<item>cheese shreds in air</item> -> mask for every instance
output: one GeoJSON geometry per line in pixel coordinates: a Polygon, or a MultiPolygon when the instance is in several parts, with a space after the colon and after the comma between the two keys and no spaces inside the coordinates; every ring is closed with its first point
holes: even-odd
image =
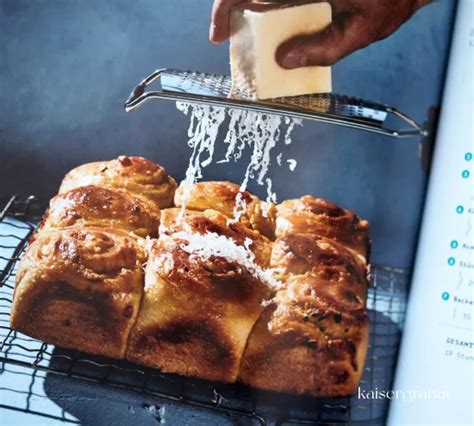
{"type": "Polygon", "coordinates": [[[286,125],[288,126],[285,135],[284,139],[285,145],[290,145],[292,142],[291,135],[296,125],[302,126],[302,119],[298,119],[293,117],[289,117],[285,116],[284,119],[286,125]]]}
{"type": "Polygon", "coordinates": [[[247,270],[267,286],[274,291],[278,290],[282,284],[273,276],[278,270],[272,269],[264,269],[255,263],[255,254],[249,249],[253,241],[249,238],[246,239],[243,246],[237,244],[231,239],[216,233],[209,233],[203,234],[183,232],[178,232],[173,235],[173,239],[183,240],[187,242],[182,244],[179,247],[190,255],[206,260],[213,256],[223,258],[230,262],[236,263],[247,270]]]}
{"type": "Polygon", "coordinates": [[[281,166],[282,158],[282,154],[281,152],[277,155],[276,159],[278,166],[281,166]]]}
{"type": "Polygon", "coordinates": [[[272,151],[281,139],[281,130],[283,122],[287,125],[284,140],[285,145],[291,144],[291,134],[295,126],[301,124],[301,120],[287,117],[283,119],[279,116],[243,110],[229,110],[230,119],[228,135],[224,141],[228,146],[224,161],[237,160],[241,159],[243,150],[248,146],[252,151],[251,156],[244,175],[236,201],[234,211],[234,220],[238,220],[246,210],[246,204],[241,193],[248,189],[249,181],[254,180],[259,186],[266,186],[267,197],[266,202],[277,203],[277,197],[272,188],[272,179],[267,176],[272,158],[272,151]]]}
{"type": "Polygon", "coordinates": [[[180,221],[185,213],[186,201],[189,197],[192,184],[202,177],[202,169],[211,164],[213,159],[215,143],[221,123],[225,120],[225,109],[220,107],[215,107],[206,105],[188,104],[177,102],[175,106],[187,116],[191,109],[190,118],[190,122],[188,130],[188,145],[193,149],[189,162],[184,181],[185,185],[185,190],[183,196],[183,203],[178,220],[180,221]],[[207,158],[203,158],[206,154],[207,158]]]}
{"type": "MultiPolygon", "coordinates": [[[[183,191],[182,208],[177,220],[180,223],[185,211],[187,202],[193,184],[203,177],[202,170],[214,161],[214,149],[221,124],[228,118],[228,128],[224,141],[227,146],[225,156],[219,163],[242,161],[244,152],[248,149],[250,155],[235,202],[233,221],[238,221],[241,215],[246,212],[246,205],[243,195],[251,181],[266,188],[268,202],[276,203],[277,199],[272,180],[268,173],[271,165],[274,148],[280,143],[287,145],[291,144],[291,134],[296,125],[301,125],[301,120],[292,118],[237,109],[191,104],[177,103],[177,108],[190,118],[188,133],[188,145],[193,148],[185,178],[181,184],[183,191]]],[[[274,276],[280,271],[276,269],[264,269],[255,263],[255,255],[250,249],[253,240],[247,238],[244,245],[238,245],[231,239],[215,233],[197,234],[184,224],[184,230],[167,237],[163,234],[165,230],[160,226],[161,238],[186,241],[179,246],[192,256],[203,259],[208,259],[213,256],[221,257],[230,262],[234,262],[247,270],[274,291],[278,290],[282,284],[274,276]]],[[[279,149],[275,158],[278,165],[282,164],[283,153],[279,149]]],[[[291,172],[296,166],[296,159],[287,159],[291,172]]],[[[267,215],[268,204],[263,206],[263,216],[267,215]]],[[[172,259],[167,259],[168,266],[173,267],[172,259]]]]}
{"type": "MultiPolygon", "coordinates": [[[[288,146],[291,142],[291,133],[296,125],[301,125],[301,120],[293,118],[238,109],[227,109],[223,107],[189,104],[178,102],[176,107],[190,118],[188,133],[189,140],[188,145],[193,149],[184,181],[180,184],[183,186],[183,198],[181,210],[178,220],[182,218],[185,210],[187,201],[193,184],[203,177],[202,169],[210,165],[213,161],[215,144],[221,125],[228,115],[228,129],[223,143],[228,144],[224,158],[216,163],[235,162],[242,160],[243,154],[246,149],[250,150],[250,159],[245,171],[240,187],[240,191],[235,200],[234,221],[238,221],[241,215],[246,212],[246,205],[242,193],[247,190],[250,181],[255,181],[258,185],[266,187],[267,197],[267,202],[277,203],[277,196],[273,190],[272,180],[268,175],[274,149],[281,140],[288,146]],[[281,129],[286,126],[283,138],[281,129]]],[[[288,160],[292,172],[296,166],[296,160],[288,160]]],[[[277,164],[281,165],[282,155],[280,151],[276,158],[277,164]]]]}
{"type": "Polygon", "coordinates": [[[289,167],[290,171],[294,171],[296,167],[297,163],[298,162],[294,159],[288,159],[287,162],[289,165],[289,167]]]}

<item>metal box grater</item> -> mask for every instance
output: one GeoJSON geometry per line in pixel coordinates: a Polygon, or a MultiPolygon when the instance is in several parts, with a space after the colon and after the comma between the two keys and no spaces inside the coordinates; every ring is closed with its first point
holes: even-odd
{"type": "Polygon", "coordinates": [[[358,129],[394,137],[427,136],[428,131],[405,114],[390,106],[346,96],[334,94],[319,94],[254,101],[248,94],[233,90],[230,76],[202,73],[194,71],[183,71],[172,69],[159,69],[147,77],[135,87],[125,104],[126,111],[133,111],[149,99],[161,99],[244,109],[269,114],[277,114],[335,124],[341,126],[358,129]],[[159,87],[152,91],[146,90],[153,84],[159,87]]]}

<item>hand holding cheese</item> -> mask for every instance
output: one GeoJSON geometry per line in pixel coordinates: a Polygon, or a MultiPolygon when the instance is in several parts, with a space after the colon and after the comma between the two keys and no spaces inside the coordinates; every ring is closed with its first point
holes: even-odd
{"type": "Polygon", "coordinates": [[[231,32],[230,47],[230,56],[232,80],[232,96],[245,97],[249,95],[256,99],[264,99],[288,96],[294,96],[312,93],[327,93],[332,91],[331,78],[331,69],[327,67],[308,67],[290,70],[284,69],[277,63],[275,54],[280,44],[296,36],[303,34],[309,34],[324,30],[331,22],[331,5],[327,2],[307,2],[300,4],[264,3],[248,3],[235,8],[231,14],[230,28],[231,32]]]}
{"type": "MultiPolygon", "coordinates": [[[[289,69],[310,66],[326,66],[331,65],[358,49],[365,47],[388,36],[396,30],[420,8],[433,1],[429,0],[326,0],[332,7],[333,23],[322,31],[318,30],[311,33],[304,33],[294,34],[289,40],[285,40],[276,53],[277,62],[284,68],[289,69]]],[[[231,11],[237,7],[244,7],[249,4],[249,0],[215,0],[212,15],[212,20],[210,28],[210,41],[217,43],[223,42],[231,36],[230,20],[231,11]]],[[[308,2],[304,0],[282,1],[270,2],[254,1],[253,3],[292,5],[308,2]]],[[[274,30],[279,30],[281,25],[275,24],[274,30]]],[[[295,21],[295,31],[297,26],[295,21]]]]}
{"type": "Polygon", "coordinates": [[[284,68],[289,69],[314,65],[325,66],[331,65],[353,52],[369,45],[376,41],[386,38],[395,31],[421,7],[433,1],[431,0],[329,0],[333,10],[333,23],[322,32],[309,35],[301,35],[290,40],[281,45],[277,53],[277,60],[284,68]]]}

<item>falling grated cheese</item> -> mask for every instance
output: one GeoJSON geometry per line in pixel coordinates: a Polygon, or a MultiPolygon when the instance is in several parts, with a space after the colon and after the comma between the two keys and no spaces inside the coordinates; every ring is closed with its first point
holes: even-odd
{"type": "Polygon", "coordinates": [[[297,164],[297,161],[294,159],[288,159],[287,162],[289,164],[289,168],[292,173],[295,169],[297,164]]]}
{"type": "MultiPolygon", "coordinates": [[[[182,219],[190,193],[192,184],[202,178],[202,169],[211,164],[213,160],[215,144],[220,126],[224,121],[227,113],[229,120],[228,129],[223,142],[228,145],[224,158],[216,163],[235,162],[240,160],[246,148],[251,149],[250,160],[246,168],[239,192],[235,200],[234,221],[238,221],[241,215],[246,212],[246,204],[242,194],[247,188],[250,181],[254,180],[258,185],[266,187],[267,197],[267,202],[277,203],[277,197],[272,188],[272,179],[267,176],[271,162],[272,151],[280,140],[282,124],[286,125],[286,129],[283,139],[285,145],[289,145],[291,141],[291,134],[295,126],[302,123],[300,119],[260,113],[251,111],[221,107],[182,103],[177,101],[177,108],[185,114],[190,116],[190,123],[188,131],[189,140],[188,145],[193,149],[184,181],[182,182],[184,186],[182,206],[178,220],[182,219]],[[207,158],[203,160],[200,157],[207,153],[207,158]]],[[[288,160],[292,172],[296,166],[296,160],[288,160]]],[[[281,151],[276,158],[277,164],[281,166],[282,154],[281,151]]]]}
{"type": "Polygon", "coordinates": [[[236,263],[244,268],[274,291],[278,290],[283,284],[274,277],[275,273],[280,271],[273,269],[264,269],[255,263],[255,255],[250,249],[253,240],[247,238],[243,245],[238,245],[231,239],[216,233],[209,233],[203,234],[183,232],[178,232],[173,234],[173,238],[186,241],[187,242],[179,247],[190,255],[206,260],[213,256],[223,258],[230,262],[236,263]]]}
{"type": "Polygon", "coordinates": [[[276,159],[278,166],[281,166],[282,162],[282,155],[283,155],[281,151],[277,156],[276,159]]]}
{"type": "Polygon", "coordinates": [[[211,164],[213,159],[215,143],[221,123],[225,120],[225,112],[224,108],[209,106],[208,105],[188,104],[177,102],[175,106],[187,116],[191,109],[190,120],[190,124],[188,130],[188,135],[189,139],[188,144],[193,150],[189,162],[184,181],[187,184],[183,196],[183,203],[178,219],[179,222],[183,217],[186,205],[186,201],[190,195],[191,185],[202,177],[202,169],[211,164]],[[207,156],[204,160],[200,157],[207,154],[207,156]]]}

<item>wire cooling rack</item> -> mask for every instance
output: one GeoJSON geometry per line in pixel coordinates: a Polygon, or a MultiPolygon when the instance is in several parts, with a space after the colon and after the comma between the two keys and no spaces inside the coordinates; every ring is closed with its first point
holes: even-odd
{"type": "Polygon", "coordinates": [[[170,424],[189,424],[199,414],[200,424],[279,425],[314,424],[322,425],[347,424],[383,425],[388,409],[388,399],[369,399],[368,391],[390,389],[392,381],[404,317],[409,276],[406,271],[380,266],[373,267],[368,302],[370,325],[370,343],[365,369],[357,396],[336,398],[316,398],[288,395],[256,390],[237,384],[232,385],[210,382],[168,374],[133,364],[90,355],[53,346],[31,338],[10,329],[9,322],[17,264],[42,214],[38,201],[33,196],[23,200],[13,196],[0,212],[0,379],[2,395],[0,407],[70,423],[80,423],[54,395],[57,380],[94,382],[110,386],[109,391],[113,394],[118,388],[147,395],[157,403],[141,407],[153,414],[156,420],[170,424]],[[55,404],[46,404],[53,399],[55,404]],[[13,397],[4,398],[7,394],[13,397]]]}

